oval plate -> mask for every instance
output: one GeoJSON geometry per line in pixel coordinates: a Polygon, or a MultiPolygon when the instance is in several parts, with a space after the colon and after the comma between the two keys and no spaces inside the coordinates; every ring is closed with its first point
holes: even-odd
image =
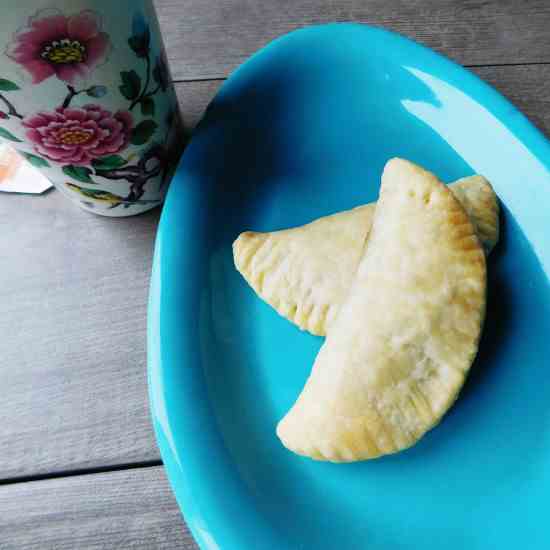
{"type": "Polygon", "coordinates": [[[273,42],[241,66],[223,86],[196,130],[170,189],[160,222],[152,278],[148,327],[150,397],[158,442],[176,497],[195,538],[203,549],[242,550],[256,549],[469,550],[489,548],[547,550],[549,546],[548,500],[550,496],[550,223],[550,145],[543,136],[508,101],[469,72],[428,49],[390,32],[355,24],[336,24],[299,30],[273,42]],[[268,231],[302,224],[317,217],[376,200],[383,164],[394,155],[422,164],[447,182],[477,172],[490,179],[502,203],[502,238],[491,258],[487,320],[478,357],[459,400],[439,425],[410,450],[370,462],[342,465],[316,462],[290,454],[277,440],[274,428],[300,392],[322,341],[298,330],[258,299],[233,267],[231,244],[241,230],[268,231]]]}

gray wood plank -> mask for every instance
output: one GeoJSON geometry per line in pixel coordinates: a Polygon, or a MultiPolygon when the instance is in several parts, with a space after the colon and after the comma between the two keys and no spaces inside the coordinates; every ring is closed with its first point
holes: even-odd
{"type": "Polygon", "coordinates": [[[43,196],[1,195],[0,200],[0,259],[0,301],[2,308],[0,319],[0,387],[2,391],[2,406],[0,410],[0,478],[109,464],[158,459],[147,408],[145,358],[145,312],[153,242],[159,211],[127,219],[109,219],[87,213],[65,199],[60,193],[53,191],[43,196]]]}
{"type": "Polygon", "coordinates": [[[224,81],[223,78],[218,80],[205,81],[185,82],[177,83],[175,87],[184,121],[187,128],[193,128],[199,121],[202,116],[204,111],[224,81]]]}
{"type": "Polygon", "coordinates": [[[327,2],[316,0],[219,0],[212,2],[201,0],[155,0],[174,78],[178,80],[207,79],[225,76],[255,51],[277,36],[303,26],[333,21],[357,21],[384,27],[401,33],[451,57],[461,64],[476,65],[545,62],[550,62],[550,1],[542,0],[338,0],[327,2]]]}
{"type": "MultiPolygon", "coordinates": [[[[153,242],[159,211],[123,220],[100,218],[80,210],[54,191],[42,197],[0,195],[0,259],[0,301],[2,308],[0,319],[0,384],[4,401],[0,410],[0,479],[160,459],[149,422],[146,387],[145,350],[146,301],[153,242]]],[[[486,67],[474,70],[514,101],[546,134],[550,135],[550,66],[486,67]]],[[[221,81],[179,83],[177,89],[184,116],[189,126],[195,124],[221,81]]]]}
{"type": "Polygon", "coordinates": [[[155,467],[70,477],[0,486],[0,549],[5,550],[67,550],[84,549],[95,550],[134,549],[195,550],[197,546],[184,523],[167,481],[162,467],[155,467]]]}

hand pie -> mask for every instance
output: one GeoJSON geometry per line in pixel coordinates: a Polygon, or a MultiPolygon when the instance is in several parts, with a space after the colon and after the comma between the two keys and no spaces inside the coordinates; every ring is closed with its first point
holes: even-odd
{"type": "MultiPolygon", "coordinates": [[[[360,207],[321,218],[301,227],[267,233],[246,232],[241,234],[233,245],[235,266],[257,293],[283,316],[313,334],[324,336],[335,317],[349,289],[365,246],[372,223],[376,203],[371,203],[360,207]]],[[[454,182],[450,187],[470,217],[487,254],[492,250],[498,240],[498,202],[489,182],[481,176],[471,176],[454,182]]]]}
{"type": "Polygon", "coordinates": [[[317,357],[311,374],[298,400],[278,425],[277,434],[285,446],[296,453],[317,459],[341,462],[369,459],[409,447],[438,422],[456,398],[476,354],[485,310],[486,288],[485,255],[470,218],[452,192],[432,174],[407,161],[394,159],[387,163],[383,175],[379,201],[374,216],[368,245],[360,262],[349,292],[340,309],[317,357]]]}

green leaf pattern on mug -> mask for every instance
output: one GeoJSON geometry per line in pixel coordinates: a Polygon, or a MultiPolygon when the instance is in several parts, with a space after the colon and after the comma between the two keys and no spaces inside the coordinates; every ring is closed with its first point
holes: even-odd
{"type": "Polygon", "coordinates": [[[119,87],[120,92],[125,98],[129,100],[133,100],[137,98],[140,92],[141,86],[141,79],[135,70],[129,71],[122,71],[120,74],[122,83],[119,87]]]}
{"type": "Polygon", "coordinates": [[[122,157],[118,155],[109,155],[96,159],[92,160],[92,166],[95,168],[104,169],[108,169],[119,168],[127,164],[127,160],[122,157]]]}
{"type": "MultiPolygon", "coordinates": [[[[73,86],[73,79],[67,77],[67,70],[57,66],[57,60],[68,54],[74,57],[75,70],[86,74],[89,83],[96,65],[75,50],[69,36],[59,36],[50,44],[37,44],[35,49],[41,54],[35,61],[16,56],[11,58],[33,76],[33,83],[41,83],[44,79],[53,77],[65,83],[66,91],[58,107],[25,116],[19,112],[9,93],[16,95],[21,86],[10,80],[0,77],[0,120],[7,122],[10,129],[0,126],[0,137],[13,142],[22,142],[23,135],[34,148],[34,152],[20,151],[28,161],[37,168],[46,169],[57,163],[68,178],[94,187],[82,187],[67,181],[67,187],[83,196],[87,200],[97,200],[109,204],[111,208],[147,202],[141,199],[146,183],[152,178],[160,177],[162,183],[178,157],[174,150],[180,147],[179,124],[170,124],[164,136],[151,141],[158,129],[158,123],[153,119],[158,111],[155,96],[169,90],[170,80],[164,51],[155,56],[151,49],[151,35],[149,23],[142,13],[138,12],[133,17],[128,46],[142,64],[143,70],[138,67],[120,71],[118,91],[129,103],[127,108],[112,112],[96,103],[89,103],[80,107],[71,105],[75,97],[83,95],[99,101],[110,92],[103,83],[92,83],[85,88],[79,89],[73,86]],[[94,186],[101,183],[97,177],[115,181],[130,189],[128,193],[119,195],[94,186]],[[147,146],[136,153],[122,155],[130,145],[147,146]],[[12,130],[13,122],[21,126],[21,139],[12,130]],[[62,132],[53,132],[60,125],[69,130],[62,132]],[[137,110],[143,118],[135,122],[137,110]],[[106,134],[100,128],[108,128],[110,133],[106,134]]],[[[102,28],[101,15],[90,9],[73,15],[66,15],[60,12],[57,16],[58,28],[75,29],[87,25],[90,32],[102,37],[103,45],[95,52],[98,60],[106,61],[109,51],[110,37],[102,28]]],[[[46,11],[34,14],[33,21],[44,23],[44,28],[49,28],[49,22],[40,20],[53,16],[46,11]]],[[[26,38],[17,31],[11,40],[21,44],[25,39],[35,40],[34,34],[26,38]]],[[[96,40],[89,47],[100,43],[96,40]]]]}
{"type": "Polygon", "coordinates": [[[6,79],[0,78],[0,91],[12,91],[19,90],[20,88],[17,84],[11,81],[6,79]]]}
{"type": "Polygon", "coordinates": [[[79,181],[87,183],[94,183],[90,176],[92,174],[92,170],[85,166],[66,165],[62,167],[62,171],[68,176],[79,181]]]}
{"type": "Polygon", "coordinates": [[[151,138],[157,127],[157,123],[153,120],[146,119],[139,123],[136,127],[132,129],[130,140],[131,143],[135,145],[142,145],[148,142],[151,138]]]}
{"type": "Polygon", "coordinates": [[[18,138],[14,135],[8,130],[4,128],[0,127],[0,137],[14,142],[22,142],[22,140],[18,138]]]}
{"type": "Polygon", "coordinates": [[[151,97],[144,97],[140,102],[142,115],[147,116],[154,116],[155,114],[155,103],[153,98],[151,97]]]}
{"type": "Polygon", "coordinates": [[[34,166],[38,168],[46,168],[50,167],[50,165],[48,161],[42,157],[26,152],[22,152],[22,154],[29,163],[34,166]]]}

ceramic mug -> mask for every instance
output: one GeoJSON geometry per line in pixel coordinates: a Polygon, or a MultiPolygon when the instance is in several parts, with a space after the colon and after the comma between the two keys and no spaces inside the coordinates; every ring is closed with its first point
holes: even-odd
{"type": "Polygon", "coordinates": [[[6,140],[44,173],[61,192],[87,210],[107,216],[126,216],[140,213],[160,204],[181,153],[183,138],[178,106],[169,71],[152,0],[20,0],[3,11],[0,23],[0,138],[6,140]]]}

